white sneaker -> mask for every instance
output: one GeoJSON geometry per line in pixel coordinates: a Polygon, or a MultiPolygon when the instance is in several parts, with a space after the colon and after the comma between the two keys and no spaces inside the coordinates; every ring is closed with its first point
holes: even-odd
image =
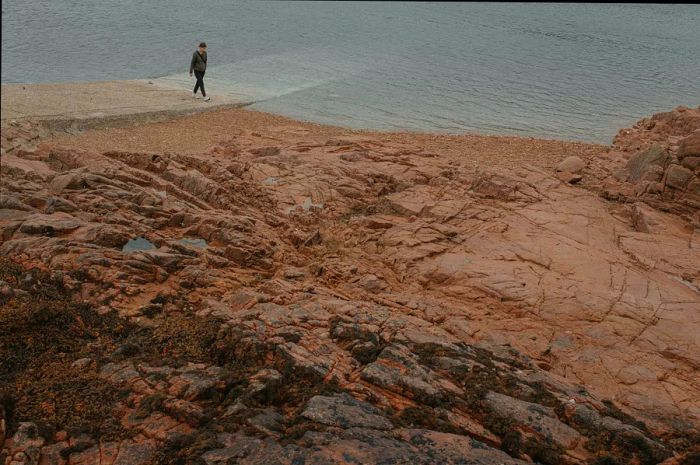
{"type": "Polygon", "coordinates": [[[207,97],[204,97],[204,101],[210,101],[210,97],[209,96],[205,96],[207,97]]]}
{"type": "Polygon", "coordinates": [[[193,98],[197,98],[197,94],[193,92],[192,95],[193,98]]]}

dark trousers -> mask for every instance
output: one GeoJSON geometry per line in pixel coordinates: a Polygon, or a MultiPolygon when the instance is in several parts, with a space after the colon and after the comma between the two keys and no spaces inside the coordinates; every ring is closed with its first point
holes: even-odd
{"type": "Polygon", "coordinates": [[[193,92],[195,95],[198,89],[201,89],[202,94],[205,98],[206,97],[206,93],[204,88],[204,84],[203,80],[205,72],[203,71],[196,71],[195,69],[194,74],[196,78],[196,83],[193,92]]]}

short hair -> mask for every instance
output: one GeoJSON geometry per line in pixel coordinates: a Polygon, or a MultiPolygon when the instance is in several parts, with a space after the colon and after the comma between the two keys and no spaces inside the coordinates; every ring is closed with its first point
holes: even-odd
{"type": "Polygon", "coordinates": [[[208,47],[207,46],[207,45],[205,42],[201,42],[199,45],[199,47],[204,48],[208,47]]]}

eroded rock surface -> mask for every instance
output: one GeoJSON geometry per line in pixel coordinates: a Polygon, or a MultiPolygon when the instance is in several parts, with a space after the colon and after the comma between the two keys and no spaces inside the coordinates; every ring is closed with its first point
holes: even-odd
{"type": "Polygon", "coordinates": [[[679,143],[642,148],[628,159],[615,182],[624,187],[641,181],[666,185],[659,194],[599,195],[615,175],[615,152],[605,159],[569,160],[561,170],[581,177],[583,188],[529,165],[508,172],[467,170],[459,160],[425,152],[419,147],[360,136],[317,143],[301,133],[283,140],[252,133],[233,137],[200,154],[92,152],[66,147],[20,145],[15,136],[3,139],[0,227],[2,261],[0,347],[8,361],[3,367],[3,459],[6,464],[168,463],[245,464],[409,463],[413,464],[628,463],[653,464],[667,460],[692,460],[700,426],[700,240],[693,186],[697,179],[695,131],[690,108],[667,120],[685,127],[661,133],[679,143]],[[138,237],[150,247],[123,247],[138,237]]]}
{"type": "Polygon", "coordinates": [[[632,128],[620,130],[607,157],[595,160],[588,168],[591,173],[592,185],[600,190],[606,198],[627,202],[642,201],[660,210],[680,215],[697,228],[700,224],[700,108],[679,107],[670,112],[656,114],[649,118],[641,120],[632,128]]]}

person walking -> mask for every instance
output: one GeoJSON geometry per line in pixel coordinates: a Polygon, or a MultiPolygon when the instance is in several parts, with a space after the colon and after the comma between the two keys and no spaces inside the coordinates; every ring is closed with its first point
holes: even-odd
{"type": "Polygon", "coordinates": [[[211,99],[206,94],[203,79],[205,74],[207,63],[207,51],[206,53],[207,46],[205,42],[201,42],[197,50],[193,54],[190,65],[189,73],[190,77],[194,74],[196,78],[196,83],[192,95],[195,99],[198,89],[201,89],[202,96],[204,97],[204,101],[208,101],[211,99]]]}

